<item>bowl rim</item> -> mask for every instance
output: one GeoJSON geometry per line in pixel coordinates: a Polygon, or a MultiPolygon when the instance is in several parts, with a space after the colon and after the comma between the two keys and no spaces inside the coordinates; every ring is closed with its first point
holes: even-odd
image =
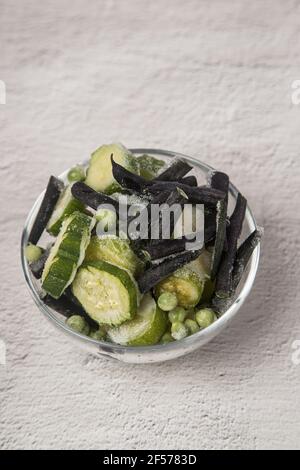
{"type": "MultiPolygon", "coordinates": [[[[134,354],[139,353],[169,351],[178,349],[185,345],[187,346],[197,342],[201,343],[200,338],[210,333],[214,337],[214,331],[221,330],[226,324],[238,311],[251,291],[257,273],[260,256],[260,243],[254,250],[250,260],[250,268],[241,290],[236,298],[229,308],[212,325],[185,338],[165,344],[159,344],[148,346],[126,346],[94,339],[77,332],[73,330],[57,318],[50,308],[41,299],[35,287],[31,276],[30,269],[25,256],[25,248],[28,242],[28,232],[27,227],[45,192],[45,189],[36,199],[28,215],[22,232],[21,243],[21,262],[23,271],[27,286],[35,303],[45,316],[49,320],[59,329],[72,337],[93,345],[100,346],[101,351],[112,350],[121,354],[124,353],[134,354]]],[[[135,154],[145,154],[165,156],[173,158],[177,157],[186,159],[207,173],[215,170],[213,167],[197,159],[178,152],[159,149],[143,148],[131,148],[130,151],[135,154]]],[[[257,224],[251,209],[247,203],[245,219],[247,220],[251,232],[258,228],[257,224]]],[[[230,181],[229,191],[236,200],[238,190],[234,184],[230,181]]],[[[68,169],[59,176],[65,175],[68,169]]]]}

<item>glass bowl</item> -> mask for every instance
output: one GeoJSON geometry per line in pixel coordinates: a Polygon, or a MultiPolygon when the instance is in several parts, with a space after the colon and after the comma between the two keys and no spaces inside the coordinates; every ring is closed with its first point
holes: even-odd
{"type": "MultiPolygon", "coordinates": [[[[107,356],[129,363],[149,363],[160,362],[177,358],[193,351],[207,343],[220,333],[231,321],[238,312],[250,292],[254,282],[258,267],[260,254],[259,244],[254,251],[241,281],[233,303],[221,317],[209,327],[181,340],[172,342],[165,345],[160,345],[137,347],[124,346],[96,340],[76,332],[68,327],[65,323],[65,317],[49,307],[40,299],[41,289],[39,283],[32,275],[25,257],[25,248],[27,244],[29,234],[38,211],[44,194],[44,191],[37,199],[29,214],[22,234],[21,247],[21,258],[24,275],[31,294],[40,311],[59,331],[64,333],[69,340],[74,340],[79,346],[83,347],[90,353],[107,356]]],[[[205,182],[209,173],[214,169],[210,166],[195,159],[175,152],[151,149],[130,149],[136,155],[147,153],[169,162],[173,157],[182,157],[191,163],[194,168],[193,172],[197,175],[200,184],[205,182]]],[[[247,237],[258,226],[248,205],[241,238],[247,237]]],[[[229,197],[229,212],[234,207],[238,191],[233,184],[230,184],[229,197]]],[[[59,177],[66,181],[68,170],[59,177]]]]}

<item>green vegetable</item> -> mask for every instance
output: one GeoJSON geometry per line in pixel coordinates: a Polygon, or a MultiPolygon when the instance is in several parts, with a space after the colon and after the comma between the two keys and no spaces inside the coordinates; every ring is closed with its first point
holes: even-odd
{"type": "Polygon", "coordinates": [[[94,220],[89,216],[79,212],[75,212],[63,221],[62,227],[46,261],[42,276],[42,288],[54,298],[58,299],[69,285],[72,283],[78,268],[84,260],[85,252],[90,240],[91,231],[94,225],[94,220]]]}
{"type": "Polygon", "coordinates": [[[121,144],[111,144],[109,145],[104,145],[99,148],[92,154],[85,183],[96,191],[101,191],[110,194],[120,189],[119,185],[114,178],[112,172],[111,156],[113,155],[114,161],[133,173],[139,174],[139,166],[137,160],[130,151],[121,144]]]}
{"type": "Polygon", "coordinates": [[[150,294],[144,296],[142,300],[136,316],[133,320],[128,321],[116,328],[109,329],[107,333],[110,340],[118,344],[136,346],[152,345],[157,343],[165,332],[167,325],[167,318],[166,313],[159,309],[150,294]]]}
{"type": "Polygon", "coordinates": [[[85,179],[85,170],[83,166],[79,165],[77,165],[70,170],[67,177],[68,177],[68,180],[70,183],[78,181],[84,181],[85,179]]]}
{"type": "Polygon", "coordinates": [[[86,262],[93,261],[102,260],[128,270],[134,275],[135,275],[142,271],[144,264],[136,255],[130,247],[129,241],[126,239],[114,238],[110,237],[104,238],[100,238],[96,236],[93,236],[86,252],[86,262]]]}
{"type": "Polygon", "coordinates": [[[159,296],[157,301],[158,305],[162,310],[167,311],[173,310],[177,305],[178,303],[177,299],[176,294],[175,294],[171,292],[164,292],[159,296]]]}
{"type": "Polygon", "coordinates": [[[82,316],[78,315],[72,315],[66,320],[66,324],[75,331],[82,334],[87,335],[89,334],[90,329],[88,324],[84,318],[82,316]]]}
{"type": "Polygon", "coordinates": [[[41,257],[44,251],[44,250],[36,245],[30,243],[26,246],[25,250],[25,254],[26,260],[30,263],[38,261],[41,257]]]}
{"type": "Polygon", "coordinates": [[[206,285],[210,280],[211,253],[206,250],[204,250],[199,257],[192,261],[182,268],[177,270],[172,276],[168,277],[159,283],[155,288],[155,295],[157,296],[166,291],[169,292],[175,292],[177,296],[179,306],[189,309],[198,304],[202,297],[206,285]]]}
{"type": "Polygon", "coordinates": [[[137,160],[139,164],[140,170],[140,175],[145,178],[145,179],[150,180],[156,177],[161,169],[165,166],[165,162],[149,155],[145,154],[138,157],[137,160]]]}
{"type": "Polygon", "coordinates": [[[186,267],[192,270],[199,278],[204,284],[203,292],[201,296],[201,302],[209,302],[213,295],[215,287],[215,282],[211,280],[210,276],[211,274],[212,257],[212,253],[205,249],[198,258],[187,265],[186,267]]]}
{"type": "Polygon", "coordinates": [[[47,226],[47,230],[52,236],[57,236],[61,228],[63,221],[69,216],[76,211],[82,212],[84,209],[84,205],[79,201],[73,197],[71,191],[72,185],[69,185],[62,193],[58,200],[47,226]]]}
{"type": "Polygon", "coordinates": [[[72,285],[72,291],[88,315],[99,324],[118,325],[134,317],[136,313],[139,299],[139,294],[136,283],[128,271],[103,261],[90,261],[82,266],[79,270],[72,285]]]}
{"type": "Polygon", "coordinates": [[[211,263],[212,255],[208,250],[204,250],[199,256],[198,258],[186,265],[186,268],[188,268],[198,275],[199,279],[203,281],[206,281],[210,279],[211,267],[211,263]]]}
{"type": "Polygon", "coordinates": [[[171,334],[170,332],[166,332],[162,337],[160,341],[161,344],[167,344],[174,341],[174,339],[171,334]]]}
{"type": "Polygon", "coordinates": [[[41,203],[37,214],[29,234],[28,238],[28,242],[33,244],[37,244],[48,223],[49,220],[60,195],[64,188],[64,185],[62,181],[51,175],[47,186],[41,203]]]}
{"type": "Polygon", "coordinates": [[[169,312],[168,316],[171,323],[178,322],[182,322],[185,320],[187,313],[187,311],[182,307],[177,307],[175,308],[169,312]]]}
{"type": "Polygon", "coordinates": [[[188,330],[184,323],[180,322],[173,322],[171,328],[171,333],[172,337],[176,340],[180,340],[188,336],[188,330]]]}
{"type": "Polygon", "coordinates": [[[199,331],[200,329],[196,321],[195,321],[191,319],[186,319],[184,323],[186,327],[187,328],[190,335],[191,335],[199,331]]]}
{"type": "Polygon", "coordinates": [[[105,339],[106,335],[106,333],[103,329],[99,328],[98,330],[92,330],[89,335],[93,339],[101,341],[105,339]]]}
{"type": "Polygon", "coordinates": [[[175,272],[174,274],[161,281],[155,288],[155,296],[158,297],[163,293],[166,292],[174,293],[177,297],[178,305],[185,308],[190,308],[195,306],[200,300],[203,291],[204,283],[195,272],[186,267],[183,267],[175,272]]]}
{"type": "Polygon", "coordinates": [[[216,320],[216,316],[215,312],[212,309],[206,308],[202,309],[200,309],[200,310],[196,312],[196,320],[201,329],[203,329],[209,326],[216,320]]]}

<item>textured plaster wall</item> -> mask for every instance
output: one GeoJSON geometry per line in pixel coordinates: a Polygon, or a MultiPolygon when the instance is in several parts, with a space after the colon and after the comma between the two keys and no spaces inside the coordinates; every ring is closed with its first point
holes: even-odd
{"type": "Polygon", "coordinates": [[[300,107],[291,103],[292,81],[300,78],[300,2],[293,0],[252,1],[168,0],[91,1],[75,0],[44,1],[0,0],[0,79],[7,83],[6,105],[0,105],[0,239],[1,259],[0,282],[0,335],[7,345],[7,365],[0,367],[0,442],[1,448],[195,448],[300,448],[300,366],[292,363],[292,342],[300,338],[299,249],[300,107]],[[78,350],[43,319],[27,292],[19,261],[20,234],[28,211],[51,173],[56,174],[85,157],[100,144],[115,140],[123,141],[128,147],[151,146],[186,152],[228,172],[247,197],[259,221],[265,228],[261,266],[251,297],[231,326],[203,349],[173,362],[147,366],[126,365],[107,359],[95,359],[78,350]]]}

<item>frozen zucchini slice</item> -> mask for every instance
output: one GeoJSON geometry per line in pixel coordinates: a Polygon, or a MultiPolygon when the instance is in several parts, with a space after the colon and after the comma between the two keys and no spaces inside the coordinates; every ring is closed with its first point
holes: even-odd
{"type": "Polygon", "coordinates": [[[200,301],[203,291],[204,285],[204,281],[200,279],[198,275],[192,270],[187,267],[187,266],[179,269],[170,276],[160,282],[155,288],[155,295],[157,299],[162,293],[167,292],[171,292],[176,294],[179,307],[189,308],[194,307],[200,301]]]}
{"type": "Polygon", "coordinates": [[[72,292],[85,310],[88,315],[99,324],[118,325],[125,321],[134,317],[136,313],[139,299],[139,294],[137,285],[129,272],[104,261],[90,261],[82,266],[79,270],[72,285],[72,292]]]}
{"type": "Polygon", "coordinates": [[[134,275],[136,275],[142,271],[143,267],[143,263],[132,250],[127,239],[113,238],[100,238],[97,236],[93,236],[87,249],[85,261],[87,262],[92,261],[96,261],[98,260],[107,262],[128,270],[134,275]]]}
{"type": "Polygon", "coordinates": [[[140,175],[145,178],[145,179],[150,180],[156,177],[165,165],[165,162],[154,157],[146,154],[142,155],[137,158],[139,164],[140,170],[140,175]]]}
{"type": "Polygon", "coordinates": [[[108,337],[112,342],[123,345],[138,346],[157,344],[165,332],[167,327],[167,314],[158,308],[155,301],[150,294],[146,294],[142,300],[136,316],[133,320],[127,321],[118,327],[108,329],[107,333],[108,337]]]}
{"type": "Polygon", "coordinates": [[[185,266],[190,269],[197,274],[200,279],[201,280],[205,281],[209,279],[210,279],[211,271],[211,265],[212,253],[207,250],[203,250],[203,252],[199,255],[200,256],[185,266]]]}
{"type": "Polygon", "coordinates": [[[95,223],[94,219],[87,215],[79,212],[75,212],[63,221],[61,229],[46,261],[42,276],[42,288],[50,295],[57,300],[60,297],[68,286],[72,283],[78,268],[82,263],[84,259],[86,249],[90,241],[91,231],[95,223]]]}
{"type": "Polygon", "coordinates": [[[110,194],[120,189],[119,185],[114,178],[112,172],[111,155],[114,161],[128,170],[133,173],[139,174],[139,167],[138,162],[132,153],[121,144],[111,144],[109,145],[104,145],[99,148],[92,154],[85,182],[89,186],[95,190],[104,192],[110,194]]]}
{"type": "Polygon", "coordinates": [[[54,236],[57,236],[59,232],[62,225],[63,220],[74,212],[77,211],[84,211],[84,205],[79,201],[72,196],[72,185],[69,185],[63,192],[58,200],[51,217],[48,223],[47,228],[48,233],[54,236]]]}
{"type": "Polygon", "coordinates": [[[212,254],[209,250],[204,250],[198,258],[187,265],[187,267],[196,273],[200,279],[200,280],[204,282],[204,287],[203,292],[201,296],[201,302],[209,302],[214,292],[215,286],[215,281],[211,279],[212,254]]]}

